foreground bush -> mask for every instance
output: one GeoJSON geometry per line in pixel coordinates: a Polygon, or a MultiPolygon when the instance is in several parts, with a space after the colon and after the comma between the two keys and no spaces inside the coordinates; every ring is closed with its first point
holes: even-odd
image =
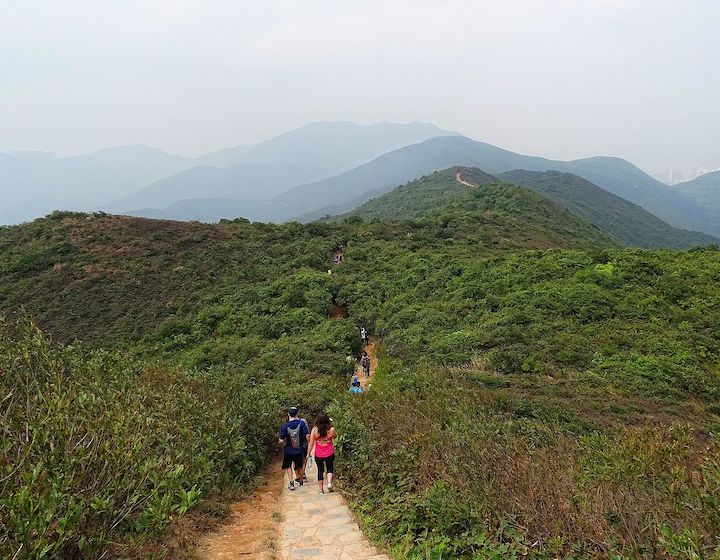
{"type": "Polygon", "coordinates": [[[230,481],[246,481],[264,459],[264,444],[274,437],[277,403],[256,384],[249,383],[239,374],[228,376],[219,371],[192,375],[161,367],[142,367],[125,361],[122,356],[75,346],[56,349],[38,329],[25,321],[16,326],[0,325],[0,549],[2,558],[96,558],[108,542],[129,537],[139,539],[162,532],[173,517],[182,514],[212,489],[230,481]]]}
{"type": "Polygon", "coordinates": [[[625,559],[720,559],[720,447],[714,437],[679,422],[638,428],[591,429],[548,407],[508,406],[512,387],[503,387],[501,378],[491,390],[490,375],[479,385],[470,378],[470,370],[406,369],[387,361],[378,371],[371,394],[364,398],[347,399],[332,411],[342,439],[342,475],[372,536],[389,546],[398,557],[412,559],[516,559],[520,558],[625,559]]]}

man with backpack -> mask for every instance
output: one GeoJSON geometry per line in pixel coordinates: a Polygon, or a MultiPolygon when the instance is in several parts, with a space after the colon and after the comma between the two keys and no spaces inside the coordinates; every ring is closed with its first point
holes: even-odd
{"type": "Polygon", "coordinates": [[[366,351],[363,351],[363,353],[360,359],[360,364],[364,372],[365,377],[368,378],[370,375],[370,358],[366,351]]]}
{"type": "Polygon", "coordinates": [[[292,406],[287,410],[288,417],[288,421],[282,424],[279,431],[279,443],[284,446],[283,451],[282,469],[286,471],[289,483],[288,490],[295,490],[296,477],[299,472],[299,485],[303,484],[302,473],[304,460],[303,443],[307,442],[307,437],[309,434],[307,423],[299,419],[299,410],[297,406],[292,406]]]}

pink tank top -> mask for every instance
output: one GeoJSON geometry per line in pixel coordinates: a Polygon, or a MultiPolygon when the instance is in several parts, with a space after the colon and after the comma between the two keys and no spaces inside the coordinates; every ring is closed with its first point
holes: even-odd
{"type": "Polygon", "coordinates": [[[333,440],[330,438],[320,438],[319,433],[316,441],[315,450],[315,456],[318,458],[325,458],[329,457],[334,454],[334,449],[333,440]],[[322,441],[325,440],[325,443],[322,441]]]}

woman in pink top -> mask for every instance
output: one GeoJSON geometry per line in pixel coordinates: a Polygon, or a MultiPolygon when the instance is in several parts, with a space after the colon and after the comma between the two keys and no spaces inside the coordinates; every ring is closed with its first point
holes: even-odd
{"type": "Polygon", "coordinates": [[[334,487],[332,483],[334,470],[334,448],[333,441],[337,434],[335,430],[332,426],[330,418],[324,413],[319,413],[316,419],[315,425],[311,432],[308,449],[308,458],[314,453],[316,461],[320,493],[324,493],[324,473],[327,469],[328,489],[329,493],[334,491],[334,487]]]}

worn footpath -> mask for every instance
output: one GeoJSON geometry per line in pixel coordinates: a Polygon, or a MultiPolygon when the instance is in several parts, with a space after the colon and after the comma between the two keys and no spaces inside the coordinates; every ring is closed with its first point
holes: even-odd
{"type": "Polygon", "coordinates": [[[320,494],[316,482],[312,477],[316,473],[314,469],[308,472],[308,483],[294,491],[284,488],[282,496],[284,519],[281,524],[278,553],[279,560],[309,559],[314,560],[389,560],[388,556],[379,553],[364,537],[341,495],[337,492],[320,494]]]}

